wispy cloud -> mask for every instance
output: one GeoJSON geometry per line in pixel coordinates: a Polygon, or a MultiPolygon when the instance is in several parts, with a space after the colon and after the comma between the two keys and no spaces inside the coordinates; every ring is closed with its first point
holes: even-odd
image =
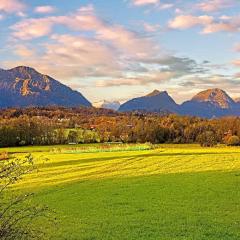
{"type": "Polygon", "coordinates": [[[151,5],[156,5],[160,3],[160,1],[158,0],[132,0],[132,4],[136,6],[140,6],[151,5]]]}
{"type": "Polygon", "coordinates": [[[13,36],[22,40],[29,40],[49,35],[51,34],[55,25],[62,25],[76,32],[81,31],[90,31],[94,34],[96,39],[109,42],[116,48],[121,52],[119,53],[124,52],[128,54],[133,55],[136,57],[143,57],[155,53],[156,49],[156,45],[154,43],[138,33],[127,29],[120,25],[110,24],[95,15],[94,10],[87,7],[80,9],[74,13],[67,15],[63,16],[49,17],[34,19],[25,19],[12,26],[11,28],[13,31],[13,36]]]}
{"type": "Polygon", "coordinates": [[[203,1],[199,3],[196,4],[195,7],[200,10],[204,12],[214,12],[218,11],[222,9],[233,7],[233,6],[238,3],[234,0],[206,0],[208,1],[203,1]]]}
{"type": "Polygon", "coordinates": [[[48,5],[43,5],[45,6],[37,6],[34,10],[35,12],[41,14],[45,14],[54,13],[56,10],[56,8],[52,6],[48,5]]]}
{"type": "MultiPolygon", "coordinates": [[[[130,71],[131,66],[137,66],[140,59],[150,58],[160,51],[159,45],[138,32],[132,31],[120,25],[112,24],[102,19],[95,14],[95,10],[90,4],[81,8],[75,12],[68,15],[43,17],[44,18],[37,18],[25,19],[12,26],[13,33],[13,37],[21,40],[27,43],[33,39],[47,36],[51,39],[48,42],[41,46],[42,50],[37,59],[30,57],[31,53],[26,47],[16,47],[15,52],[21,59],[22,63],[33,65],[47,73],[57,72],[57,77],[67,78],[86,77],[91,77],[95,78],[104,77],[122,77],[125,71],[130,71]],[[54,34],[54,25],[59,25],[64,26],[75,32],[75,34],[54,34]],[[57,70],[61,67],[61,73],[57,70]],[[91,31],[91,37],[88,36],[91,31]],[[25,58],[29,55],[28,59],[25,58]]],[[[38,46],[33,47],[38,48],[38,46]]]]}
{"type": "Polygon", "coordinates": [[[165,71],[153,71],[146,74],[133,77],[126,77],[122,78],[112,79],[110,81],[102,80],[97,81],[96,86],[99,87],[105,87],[124,86],[137,86],[139,85],[144,86],[149,85],[154,83],[157,84],[167,81],[168,81],[175,77],[175,72],[165,71]]]}
{"type": "Polygon", "coordinates": [[[240,16],[226,17],[220,17],[216,19],[214,19],[214,17],[207,15],[196,16],[192,15],[180,15],[173,18],[175,19],[170,20],[168,24],[169,28],[176,29],[181,29],[179,30],[188,29],[196,26],[200,26],[203,28],[202,31],[203,34],[207,34],[219,32],[238,32],[240,28],[240,16]]]}
{"type": "Polygon", "coordinates": [[[130,0],[131,4],[134,6],[138,7],[151,6],[155,8],[153,9],[159,10],[163,10],[170,9],[174,7],[174,3],[163,3],[159,0],[130,0]]]}
{"type": "Polygon", "coordinates": [[[35,52],[34,50],[29,48],[29,47],[22,45],[16,45],[15,47],[14,45],[14,50],[13,50],[16,55],[21,57],[24,58],[30,58],[34,56],[37,57],[35,56],[35,52]]]}
{"type": "MultiPolygon", "coordinates": [[[[181,41],[173,41],[171,36],[182,37],[190,43],[192,36],[195,41],[198,37],[203,38],[203,36],[194,35],[191,31],[186,32],[182,31],[171,33],[170,29],[182,30],[196,28],[202,34],[212,34],[218,32],[225,32],[238,33],[240,28],[240,15],[235,15],[227,9],[232,3],[220,0],[201,1],[141,0],[125,0],[124,11],[135,14],[131,19],[137,18],[135,22],[107,16],[109,9],[103,9],[98,4],[97,9],[91,4],[77,6],[76,10],[69,12],[64,11],[61,6],[56,4],[56,8],[49,5],[29,5],[27,9],[25,3],[29,1],[12,0],[0,1],[0,11],[6,19],[10,19],[8,25],[12,23],[8,30],[8,39],[10,39],[8,60],[2,61],[2,65],[13,67],[17,65],[29,65],[70,85],[89,88],[90,91],[98,91],[104,93],[104,86],[109,88],[121,86],[130,94],[129,86],[133,86],[131,91],[154,88],[160,86],[171,90],[177,94],[179,89],[187,90],[185,94],[192,93],[193,89],[197,90],[213,86],[226,87],[233,91],[238,86],[239,74],[232,75],[240,65],[239,60],[235,60],[232,64],[230,59],[240,59],[237,55],[240,50],[240,46],[236,45],[234,51],[235,57],[227,56],[217,64],[207,62],[201,63],[185,56],[190,52],[185,53],[183,57],[182,48],[181,41]],[[19,3],[22,5],[14,5],[15,8],[1,8],[3,2],[7,3],[19,3]],[[19,19],[16,15],[23,11],[29,15],[19,19]],[[144,15],[147,11],[152,11],[155,16],[144,15]],[[161,15],[157,10],[170,9],[161,15]],[[161,39],[158,33],[163,32],[167,34],[161,39]],[[11,19],[7,14],[11,12],[11,19]],[[105,17],[100,16],[103,12],[105,17]],[[142,18],[140,13],[144,13],[142,18]],[[228,65],[223,61],[228,61],[228,65]]],[[[190,56],[198,55],[194,48],[190,56]]],[[[233,48],[233,43],[225,48],[233,48]]],[[[209,38],[205,37],[204,41],[209,38]]]]}
{"type": "Polygon", "coordinates": [[[18,0],[1,0],[0,3],[0,12],[4,12],[9,14],[12,13],[19,13],[25,10],[26,8],[26,6],[22,1],[18,0]]]}
{"type": "Polygon", "coordinates": [[[161,28],[162,27],[158,24],[152,24],[144,22],[143,25],[145,31],[148,32],[152,33],[155,32],[159,31],[161,28]]]}
{"type": "Polygon", "coordinates": [[[213,17],[206,15],[199,16],[187,15],[178,15],[180,16],[176,16],[173,20],[170,20],[168,25],[170,28],[177,29],[187,29],[198,25],[202,26],[206,26],[212,23],[213,21],[213,17]]]}

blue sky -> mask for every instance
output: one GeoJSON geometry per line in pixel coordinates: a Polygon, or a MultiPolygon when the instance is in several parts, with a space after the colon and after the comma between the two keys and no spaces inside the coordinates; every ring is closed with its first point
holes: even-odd
{"type": "Polygon", "coordinates": [[[155,89],[167,90],[178,103],[190,98],[197,92],[205,89],[217,87],[225,89],[232,97],[240,97],[239,89],[240,83],[240,2],[236,0],[200,0],[196,1],[170,0],[114,0],[110,1],[98,0],[33,0],[0,0],[0,16],[1,68],[8,69],[20,65],[27,65],[35,68],[41,72],[47,74],[81,92],[91,101],[95,102],[103,99],[124,101],[130,98],[143,95],[155,89]]]}

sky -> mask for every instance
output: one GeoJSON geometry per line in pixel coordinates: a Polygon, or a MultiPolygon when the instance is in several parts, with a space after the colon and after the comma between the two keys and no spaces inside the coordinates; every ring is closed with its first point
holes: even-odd
{"type": "Polygon", "coordinates": [[[155,89],[166,91],[179,103],[189,99],[198,92],[210,88],[222,88],[233,97],[240,97],[240,0],[107,0],[0,0],[0,68],[7,69],[24,65],[32,67],[41,73],[46,74],[80,92],[92,102],[104,100],[118,100],[123,102],[131,98],[147,94],[155,89]]]}

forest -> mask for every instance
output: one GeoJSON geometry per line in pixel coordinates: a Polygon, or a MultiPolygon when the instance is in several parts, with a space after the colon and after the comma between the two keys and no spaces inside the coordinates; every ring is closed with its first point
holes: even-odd
{"type": "Polygon", "coordinates": [[[111,142],[132,143],[144,143],[148,142],[153,144],[166,143],[182,144],[183,143],[198,143],[204,146],[213,146],[217,144],[240,145],[240,117],[228,117],[212,119],[205,119],[196,117],[172,115],[173,114],[151,114],[142,112],[122,113],[118,113],[111,110],[90,108],[61,108],[57,107],[37,108],[33,108],[21,109],[6,109],[0,111],[0,147],[39,145],[48,145],[111,142]]]}

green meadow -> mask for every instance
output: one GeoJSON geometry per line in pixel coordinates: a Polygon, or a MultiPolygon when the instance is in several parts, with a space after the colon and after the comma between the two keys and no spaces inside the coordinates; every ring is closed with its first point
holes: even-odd
{"type": "MultiPolygon", "coordinates": [[[[165,145],[151,146],[147,144],[139,145],[97,144],[91,145],[32,147],[12,148],[0,150],[10,152],[13,156],[22,157],[31,152],[37,162],[39,170],[27,176],[20,182],[13,187],[13,191],[30,192],[36,192],[33,200],[35,203],[44,204],[55,211],[59,223],[57,227],[48,230],[50,239],[83,240],[168,240],[202,240],[206,239],[217,240],[240,240],[240,148],[220,146],[213,148],[202,148],[197,145],[165,145]]],[[[39,224],[44,227],[44,222],[39,224]]]]}

